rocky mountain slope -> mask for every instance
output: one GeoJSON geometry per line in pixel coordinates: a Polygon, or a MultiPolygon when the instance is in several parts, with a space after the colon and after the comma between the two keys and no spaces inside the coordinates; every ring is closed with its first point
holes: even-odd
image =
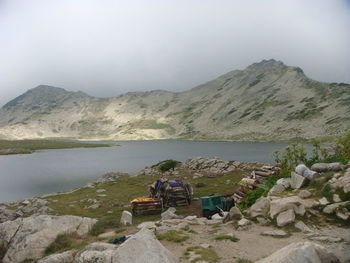
{"type": "Polygon", "coordinates": [[[308,79],[300,68],[286,66],[282,62],[273,60],[263,60],[262,62],[253,64],[243,70],[231,71],[209,82],[185,92],[176,93],[158,90],[147,92],[132,92],[110,98],[96,98],[81,92],[69,92],[63,89],[47,86],[40,86],[30,90],[3,106],[0,112],[0,138],[14,139],[58,137],[88,139],[108,139],[123,140],[146,139],[186,139],[209,140],[281,140],[299,137],[305,138],[333,136],[340,133],[350,126],[350,85],[341,83],[324,83],[308,79]]]}

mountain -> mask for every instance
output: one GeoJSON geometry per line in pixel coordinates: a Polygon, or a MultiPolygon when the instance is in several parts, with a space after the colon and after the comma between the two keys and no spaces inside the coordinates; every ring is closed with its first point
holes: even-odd
{"type": "Polygon", "coordinates": [[[160,90],[145,92],[132,92],[109,98],[96,98],[81,92],[70,92],[61,88],[41,86],[30,90],[4,105],[0,110],[0,137],[10,139],[59,137],[65,138],[127,140],[146,139],[185,139],[208,140],[286,140],[298,137],[306,138],[334,136],[350,127],[350,85],[342,83],[325,83],[308,79],[300,68],[287,66],[280,61],[264,60],[249,66],[243,70],[234,70],[188,91],[176,93],[160,90]]]}

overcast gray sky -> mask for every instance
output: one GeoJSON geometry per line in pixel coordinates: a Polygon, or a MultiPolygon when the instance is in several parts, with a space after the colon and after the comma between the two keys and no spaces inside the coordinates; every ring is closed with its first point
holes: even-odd
{"type": "Polygon", "coordinates": [[[0,0],[0,106],[29,89],[41,84],[52,85],[75,91],[80,90],[95,96],[113,96],[129,91],[139,91],[155,89],[164,89],[172,91],[186,90],[234,69],[242,69],[252,63],[271,58],[281,60],[288,65],[300,66],[309,77],[321,81],[350,83],[350,1],[344,0],[175,0],[0,0]]]}

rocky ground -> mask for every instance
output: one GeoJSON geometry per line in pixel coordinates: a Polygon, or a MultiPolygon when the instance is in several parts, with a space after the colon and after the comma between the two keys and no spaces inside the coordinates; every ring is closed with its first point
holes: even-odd
{"type": "Polygon", "coordinates": [[[310,168],[300,164],[289,176],[279,179],[266,196],[261,197],[248,209],[241,211],[235,206],[223,216],[216,214],[211,220],[201,217],[198,201],[194,201],[190,207],[180,208],[171,208],[160,215],[152,216],[132,217],[128,202],[138,194],[146,195],[147,185],[162,174],[170,177],[179,176],[194,184],[195,198],[212,193],[233,192],[243,175],[261,164],[246,164],[234,162],[227,162],[217,159],[194,158],[182,163],[176,163],[174,167],[164,173],[160,172],[161,163],[140,172],[141,176],[131,177],[124,174],[107,174],[96,182],[85,187],[66,193],[57,194],[0,205],[0,263],[17,262],[62,263],[75,262],[203,262],[286,262],[350,262],[350,194],[350,167],[337,164],[319,164],[310,168]],[[108,243],[111,239],[131,235],[122,245],[108,243]],[[106,221],[106,215],[110,221],[96,233],[96,226],[106,221]],[[195,187],[199,182],[205,186],[195,187]],[[150,170],[158,173],[152,176],[150,170]]]}

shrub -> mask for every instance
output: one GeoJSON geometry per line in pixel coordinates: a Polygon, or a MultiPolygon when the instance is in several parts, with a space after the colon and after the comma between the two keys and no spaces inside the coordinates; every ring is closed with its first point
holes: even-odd
{"type": "Polygon", "coordinates": [[[335,155],[336,155],[340,158],[342,158],[344,162],[349,160],[350,158],[350,130],[349,128],[346,132],[337,139],[335,149],[335,155]]]}
{"type": "Polygon", "coordinates": [[[177,164],[181,163],[180,162],[175,160],[166,160],[162,162],[158,163],[160,171],[165,172],[175,168],[177,164]]]}

